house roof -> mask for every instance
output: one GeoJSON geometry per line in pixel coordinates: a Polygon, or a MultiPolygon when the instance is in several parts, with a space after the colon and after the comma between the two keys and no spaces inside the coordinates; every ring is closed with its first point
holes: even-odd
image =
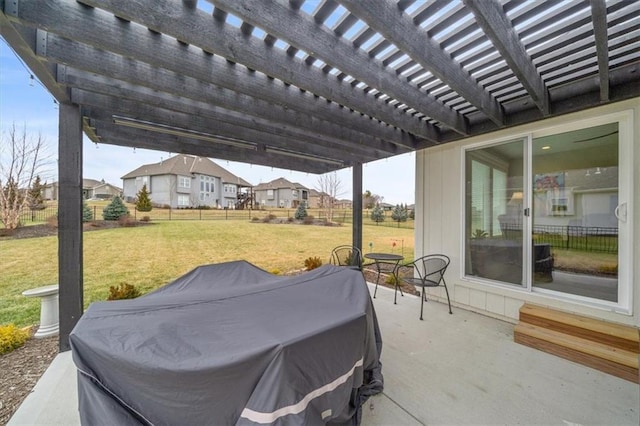
{"type": "Polygon", "coordinates": [[[6,3],[0,17],[2,36],[59,103],[80,105],[86,135],[95,142],[192,154],[316,173],[322,173],[579,110],[640,96],[639,1],[405,0],[369,2],[358,0],[214,0],[210,3],[196,0],[150,0],[124,1],[104,0],[58,1],[22,0],[6,3]]]}
{"type": "Polygon", "coordinates": [[[122,179],[128,179],[142,176],[171,175],[178,175],[189,176],[193,174],[199,174],[216,177],[219,177],[223,183],[231,183],[243,187],[251,187],[252,185],[243,179],[231,173],[208,158],[189,155],[177,155],[157,163],[143,165],[123,176],[122,179]]]}
{"type": "Polygon", "coordinates": [[[303,189],[307,190],[308,188],[304,186],[299,183],[295,183],[291,182],[286,179],[281,177],[266,183],[261,183],[254,187],[254,191],[258,191],[270,189],[303,189]]]}

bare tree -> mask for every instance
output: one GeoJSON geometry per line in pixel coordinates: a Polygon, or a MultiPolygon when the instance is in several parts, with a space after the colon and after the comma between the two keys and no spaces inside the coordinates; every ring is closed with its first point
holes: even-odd
{"type": "Polygon", "coordinates": [[[320,194],[320,207],[325,209],[327,213],[326,217],[328,221],[332,221],[334,208],[338,197],[344,193],[341,188],[342,184],[336,172],[319,175],[316,189],[320,194]]]}
{"type": "Polygon", "coordinates": [[[363,207],[367,209],[369,209],[373,208],[377,205],[383,201],[384,197],[379,195],[375,194],[368,190],[366,190],[363,194],[363,207]]]}
{"type": "Polygon", "coordinates": [[[28,189],[32,186],[32,182],[35,176],[42,173],[47,163],[47,157],[45,153],[45,140],[40,133],[37,137],[32,137],[27,134],[25,126],[20,134],[17,130],[14,123],[8,131],[8,136],[0,146],[0,217],[6,229],[16,229],[20,224],[20,213],[22,209],[29,205],[28,189]]]}

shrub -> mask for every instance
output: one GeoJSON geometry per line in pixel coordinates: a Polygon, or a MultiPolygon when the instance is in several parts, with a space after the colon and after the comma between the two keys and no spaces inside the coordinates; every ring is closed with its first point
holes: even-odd
{"type": "Polygon", "coordinates": [[[84,223],[89,222],[93,220],[93,214],[92,209],[88,206],[86,202],[83,202],[82,221],[84,223]]]}
{"type": "Polygon", "coordinates": [[[18,328],[12,324],[0,326],[0,355],[10,352],[24,345],[24,344],[29,338],[29,333],[26,331],[18,328]]]}
{"type": "Polygon", "coordinates": [[[294,215],[295,219],[300,220],[302,220],[307,217],[308,213],[307,212],[305,203],[301,203],[297,208],[295,213],[294,215]]]}
{"type": "Polygon", "coordinates": [[[133,285],[128,284],[123,282],[118,287],[114,286],[110,286],[109,293],[107,300],[113,300],[132,299],[140,296],[139,290],[133,285]]]}
{"type": "Polygon", "coordinates": [[[148,212],[152,210],[152,203],[147,190],[146,184],[145,183],[137,194],[136,201],[136,210],[143,212],[148,212]]]}
{"type": "Polygon", "coordinates": [[[395,285],[397,281],[399,284],[399,281],[394,274],[389,274],[386,279],[385,282],[386,284],[391,285],[395,285]]]}
{"type": "Polygon", "coordinates": [[[120,217],[118,220],[119,225],[125,227],[132,227],[136,225],[135,219],[131,218],[128,214],[120,217]]]}
{"type": "Polygon", "coordinates": [[[47,221],[47,226],[54,229],[58,228],[58,220],[57,216],[54,215],[47,218],[46,223],[47,221]]]}
{"type": "Polygon", "coordinates": [[[147,215],[143,216],[140,220],[142,222],[150,222],[151,220],[151,218],[147,215]]]}
{"type": "Polygon", "coordinates": [[[304,262],[305,267],[307,271],[310,271],[321,266],[322,262],[320,258],[316,257],[308,257],[304,262]]]}
{"type": "Polygon", "coordinates": [[[287,222],[291,223],[294,222],[295,219],[292,217],[288,217],[287,220],[287,222]]]}
{"type": "Polygon", "coordinates": [[[119,196],[114,196],[110,204],[107,205],[103,210],[103,216],[104,220],[117,220],[121,217],[129,214],[128,208],[123,203],[119,196]]]}
{"type": "Polygon", "coordinates": [[[273,269],[268,270],[268,272],[274,275],[281,275],[282,273],[280,269],[276,268],[271,268],[273,269]]]}
{"type": "Polygon", "coordinates": [[[303,224],[308,225],[313,224],[315,220],[314,216],[310,215],[308,216],[306,216],[303,220],[303,224]]]}
{"type": "Polygon", "coordinates": [[[385,214],[383,209],[378,205],[376,205],[372,210],[370,216],[372,221],[377,222],[375,223],[383,222],[385,218],[385,214]]]}
{"type": "Polygon", "coordinates": [[[391,216],[394,221],[398,222],[398,227],[400,224],[400,222],[405,222],[407,221],[408,213],[406,208],[401,205],[396,205],[392,212],[391,216]]]}
{"type": "Polygon", "coordinates": [[[253,217],[252,217],[251,221],[254,222],[259,222],[260,220],[260,218],[255,216],[253,217]]]}
{"type": "Polygon", "coordinates": [[[278,218],[277,217],[277,216],[273,214],[270,214],[268,215],[262,219],[262,222],[267,223],[268,223],[278,218]]]}

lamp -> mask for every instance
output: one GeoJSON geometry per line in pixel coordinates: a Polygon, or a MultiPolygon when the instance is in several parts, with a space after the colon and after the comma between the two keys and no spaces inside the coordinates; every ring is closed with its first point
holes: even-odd
{"type": "Polygon", "coordinates": [[[519,191],[515,191],[514,193],[513,191],[511,198],[508,202],[507,204],[510,206],[518,206],[522,204],[523,200],[523,192],[519,191]]]}

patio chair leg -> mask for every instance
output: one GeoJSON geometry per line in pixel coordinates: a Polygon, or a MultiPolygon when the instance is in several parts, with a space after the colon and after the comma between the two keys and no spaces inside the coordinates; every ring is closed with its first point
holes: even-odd
{"type": "Polygon", "coordinates": [[[423,296],[421,298],[421,305],[420,320],[423,320],[423,308],[425,297],[424,298],[425,291],[423,286],[422,290],[422,294],[423,296]]]}
{"type": "Polygon", "coordinates": [[[448,290],[447,285],[446,287],[446,282],[444,280],[444,276],[443,278],[443,282],[447,297],[449,309],[449,313],[452,314],[451,306],[450,301],[448,290]]]}

